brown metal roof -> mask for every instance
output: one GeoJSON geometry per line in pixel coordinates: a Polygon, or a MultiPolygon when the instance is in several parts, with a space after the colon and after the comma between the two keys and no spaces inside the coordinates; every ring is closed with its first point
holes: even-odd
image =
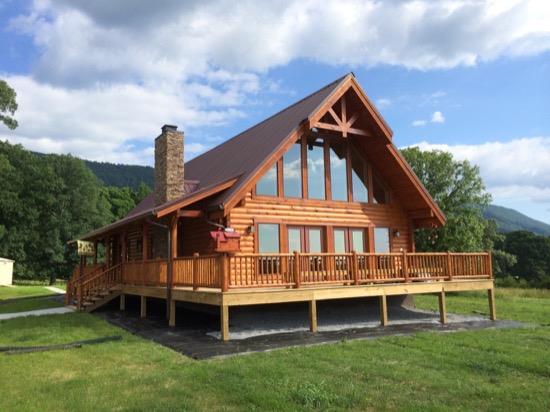
{"type": "Polygon", "coordinates": [[[214,203],[222,204],[228,198],[246,182],[250,176],[278,146],[282,144],[291,133],[297,129],[304,120],[322,104],[325,99],[334,92],[349,74],[334,81],[306,97],[207,152],[185,163],[185,177],[200,181],[199,187],[209,186],[233,177],[240,176],[235,185],[216,198],[214,203]]]}

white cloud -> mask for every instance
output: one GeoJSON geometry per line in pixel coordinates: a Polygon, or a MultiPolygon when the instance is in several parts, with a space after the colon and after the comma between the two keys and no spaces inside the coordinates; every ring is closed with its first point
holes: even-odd
{"type": "MultiPolygon", "coordinates": [[[[151,163],[152,156],[149,150],[136,150],[127,143],[131,140],[141,141],[143,145],[153,145],[153,140],[160,132],[159,127],[166,123],[177,124],[184,130],[206,124],[219,125],[244,115],[235,108],[207,109],[193,103],[197,99],[195,89],[185,87],[168,92],[164,90],[135,85],[125,84],[85,89],[69,89],[40,83],[26,76],[5,76],[8,83],[17,90],[19,107],[16,116],[20,125],[14,132],[4,128],[0,129],[0,138],[19,143],[34,151],[70,153],[94,160],[115,161],[121,163],[151,163]]],[[[186,155],[190,156],[205,150],[207,146],[194,140],[196,136],[186,135],[186,155]]],[[[222,92],[218,98],[223,99],[222,92]]]]}
{"type": "Polygon", "coordinates": [[[429,120],[433,123],[443,123],[445,122],[445,118],[441,112],[439,111],[435,111],[432,115],[431,120],[429,120]]]}
{"type": "Polygon", "coordinates": [[[417,127],[425,126],[427,122],[425,121],[427,120],[415,120],[412,122],[412,126],[417,127]]]}
{"type": "Polygon", "coordinates": [[[36,0],[30,13],[13,21],[11,27],[31,35],[43,51],[35,74],[44,80],[78,85],[106,81],[175,81],[203,74],[213,67],[221,67],[233,72],[260,71],[286,64],[296,58],[307,58],[325,63],[369,66],[387,64],[423,70],[474,64],[503,56],[533,54],[550,49],[550,5],[546,0],[478,1],[415,1],[329,0],[320,5],[318,1],[310,0],[269,2],[216,0],[197,2],[164,1],[152,2],[146,0],[132,1],[36,0]]]}
{"type": "MultiPolygon", "coordinates": [[[[217,0],[206,1],[148,0],[34,0],[26,13],[11,20],[8,29],[30,37],[36,46],[36,57],[27,76],[7,76],[18,93],[20,108],[17,114],[21,126],[13,132],[4,132],[1,137],[21,142],[36,150],[72,152],[89,158],[109,160],[104,156],[119,156],[121,160],[145,162],[146,152],[131,145],[129,141],[151,139],[163,123],[174,122],[183,128],[222,124],[244,115],[244,107],[265,91],[274,92],[280,86],[266,77],[266,71],[298,59],[307,59],[326,64],[359,66],[394,65],[423,70],[468,66],[506,56],[530,55],[550,50],[550,3],[543,0],[438,1],[418,0],[389,1],[361,0],[328,0],[322,3],[312,0],[287,0],[272,2],[217,0]]],[[[430,98],[444,97],[444,92],[436,91],[430,98]]],[[[381,106],[391,104],[390,99],[380,99],[381,106]]],[[[427,120],[419,120],[416,125],[426,124],[427,120]]]]}
{"type": "Polygon", "coordinates": [[[529,137],[512,140],[507,142],[489,142],[478,144],[460,145],[433,144],[424,141],[414,145],[423,150],[442,150],[451,152],[456,159],[467,160],[474,164],[478,165],[487,188],[492,195],[496,204],[506,204],[512,201],[519,203],[524,202],[543,203],[550,207],[550,137],[529,137]]]}

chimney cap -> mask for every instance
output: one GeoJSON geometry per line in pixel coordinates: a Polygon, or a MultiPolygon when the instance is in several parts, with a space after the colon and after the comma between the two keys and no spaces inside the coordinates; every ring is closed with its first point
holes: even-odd
{"type": "Polygon", "coordinates": [[[172,125],[171,125],[166,124],[161,127],[162,133],[166,133],[166,132],[170,131],[174,132],[177,131],[177,127],[176,125],[172,125]]]}

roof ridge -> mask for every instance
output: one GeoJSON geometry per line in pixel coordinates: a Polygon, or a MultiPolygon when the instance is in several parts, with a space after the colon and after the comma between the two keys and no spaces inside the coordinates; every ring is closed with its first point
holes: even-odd
{"type": "Polygon", "coordinates": [[[209,152],[216,149],[237,138],[252,129],[264,123],[286,111],[292,108],[316,94],[332,86],[336,83],[340,82],[345,78],[350,75],[355,76],[353,72],[349,72],[337,79],[329,83],[317,90],[311,93],[306,96],[273,114],[270,116],[251,126],[223,142],[194,158],[184,163],[189,163],[198,159],[205,155],[209,152]]]}

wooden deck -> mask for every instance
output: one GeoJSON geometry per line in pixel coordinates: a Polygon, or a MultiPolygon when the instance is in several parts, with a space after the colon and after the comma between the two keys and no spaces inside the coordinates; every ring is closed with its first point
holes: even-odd
{"type": "Polygon", "coordinates": [[[89,299],[106,290],[122,295],[120,308],[124,308],[124,294],[141,296],[142,316],[146,315],[147,297],[170,300],[170,325],[175,326],[175,302],[179,301],[220,306],[222,340],[229,340],[229,307],[236,306],[293,302],[309,302],[311,331],[317,331],[316,302],[321,300],[369,297],[380,297],[381,324],[388,324],[386,296],[432,293],[437,293],[439,297],[441,322],[446,323],[445,293],[476,290],[488,290],[491,319],[496,319],[494,304],[494,285],[492,277],[491,257],[489,253],[402,253],[380,254],[358,253],[330,254],[267,254],[198,256],[175,258],[172,266],[165,260],[136,261],[120,263],[110,268],[89,268],[82,277],[71,281],[67,289],[68,299],[76,298],[79,309],[89,299]]]}

